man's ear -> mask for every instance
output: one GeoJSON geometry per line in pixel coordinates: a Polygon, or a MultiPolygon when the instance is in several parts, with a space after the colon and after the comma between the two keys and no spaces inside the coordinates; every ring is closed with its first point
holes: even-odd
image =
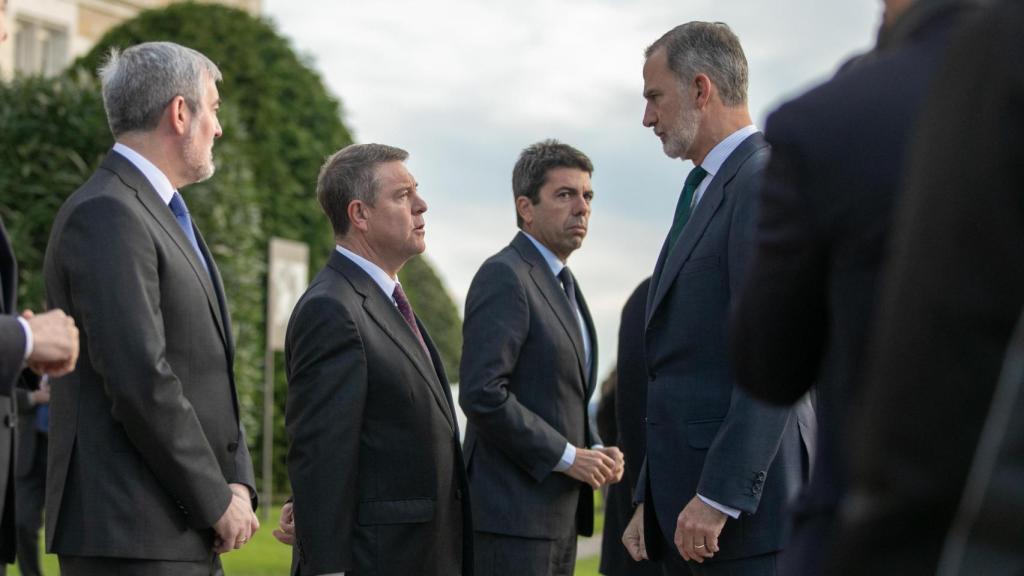
{"type": "Polygon", "coordinates": [[[516,207],[517,213],[524,224],[531,224],[533,219],[533,202],[526,196],[516,196],[516,207]]]}
{"type": "Polygon", "coordinates": [[[693,81],[693,86],[695,93],[695,99],[694,103],[697,109],[703,109],[710,102],[713,85],[709,77],[704,74],[697,74],[693,81]]]}
{"type": "Polygon", "coordinates": [[[191,112],[183,96],[179,95],[172,99],[165,109],[165,116],[172,131],[178,135],[183,135],[187,134],[191,121],[191,112]]]}
{"type": "Polygon", "coordinates": [[[350,226],[364,232],[369,228],[369,213],[367,204],[360,200],[353,200],[348,204],[347,211],[348,217],[350,222],[350,226]]]}

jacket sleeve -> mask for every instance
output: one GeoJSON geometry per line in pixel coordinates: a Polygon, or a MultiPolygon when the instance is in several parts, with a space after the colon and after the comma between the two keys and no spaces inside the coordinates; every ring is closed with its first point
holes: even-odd
{"type": "Polygon", "coordinates": [[[473,281],[466,299],[466,312],[463,327],[463,350],[460,368],[460,386],[459,403],[469,421],[487,442],[501,451],[539,483],[558,465],[567,443],[566,438],[542,418],[519,402],[511,387],[511,378],[530,327],[530,312],[525,290],[514,271],[504,264],[492,261],[481,267],[473,281]]]}
{"type": "Polygon", "coordinates": [[[14,315],[0,315],[0,395],[10,395],[24,364],[26,338],[23,327],[14,315]]]}
{"type": "Polygon", "coordinates": [[[293,494],[298,554],[303,566],[303,573],[324,574],[354,570],[353,542],[357,511],[357,481],[359,466],[359,448],[368,382],[367,364],[363,344],[355,323],[340,303],[324,296],[300,301],[289,324],[286,352],[288,383],[286,426],[289,439],[288,468],[293,494]]]}
{"type": "Polygon", "coordinates": [[[68,218],[58,246],[68,282],[70,297],[89,346],[88,354],[110,400],[112,417],[123,426],[126,434],[156,478],[187,513],[190,524],[197,528],[211,527],[228,507],[232,494],[190,401],[184,396],[182,386],[166,359],[166,346],[160,302],[162,285],[157,254],[148,230],[133,211],[121,201],[104,196],[81,204],[68,218]]]}

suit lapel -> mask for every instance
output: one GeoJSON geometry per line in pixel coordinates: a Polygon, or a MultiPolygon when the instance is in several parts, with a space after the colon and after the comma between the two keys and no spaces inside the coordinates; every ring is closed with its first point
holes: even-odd
{"type": "MultiPolygon", "coordinates": [[[[101,166],[118,175],[124,184],[136,191],[136,196],[159,225],[173,241],[183,255],[189,262],[197,279],[203,288],[212,314],[226,348],[230,346],[216,293],[209,273],[204,266],[167,205],[163,202],[159,195],[142,173],[129,161],[116,152],[110,152],[101,166]]],[[[208,261],[213,271],[213,261],[207,254],[208,261]]]]}
{"type": "Polygon", "coordinates": [[[703,235],[724,199],[726,188],[749,157],[765,143],[762,135],[758,132],[745,139],[729,156],[713,178],[679,237],[674,250],[670,250],[670,246],[663,245],[649,293],[649,303],[647,307],[647,324],[675,281],[678,274],[703,235]]]}
{"type": "MultiPolygon", "coordinates": [[[[456,425],[444,392],[439,374],[424,355],[422,347],[391,300],[369,276],[357,265],[334,250],[327,264],[348,279],[353,288],[363,296],[363,307],[367,314],[396,344],[416,368],[426,382],[429,389],[450,427],[455,430],[456,425]]],[[[427,342],[426,330],[420,325],[422,335],[427,342]]]]}
{"type": "MultiPolygon", "coordinates": [[[[531,278],[559,321],[574,346],[584,389],[588,386],[585,359],[585,351],[577,318],[561,286],[560,282],[554,275],[544,258],[533,244],[521,231],[512,241],[512,246],[530,267],[530,274],[531,278]]],[[[581,308],[585,306],[582,302],[582,298],[577,286],[576,296],[581,308]]]]}
{"type": "Polygon", "coordinates": [[[590,369],[585,383],[586,389],[586,393],[585,398],[590,398],[596,384],[596,376],[598,352],[596,334],[591,314],[577,282],[576,289],[576,295],[590,340],[591,350],[591,358],[590,369]]]}

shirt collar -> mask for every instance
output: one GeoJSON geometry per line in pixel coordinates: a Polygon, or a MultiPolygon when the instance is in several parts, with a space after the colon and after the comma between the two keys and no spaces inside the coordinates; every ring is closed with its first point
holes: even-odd
{"type": "MultiPolygon", "coordinates": [[[[751,124],[732,133],[716,145],[706,156],[700,166],[712,177],[714,177],[726,160],[744,140],[758,131],[755,125],[751,124]]],[[[707,177],[705,180],[710,181],[707,177]]]]}
{"type": "Polygon", "coordinates": [[[126,145],[118,142],[113,145],[113,150],[121,155],[142,172],[150,184],[156,191],[165,204],[169,204],[173,196],[176,191],[165,174],[155,165],[143,156],[126,145]]]}
{"type": "Polygon", "coordinates": [[[352,261],[371,277],[384,293],[390,299],[394,302],[393,294],[396,286],[400,284],[397,280],[391,277],[377,265],[363,257],[340,245],[335,245],[338,252],[352,261]]]}
{"type": "Polygon", "coordinates": [[[561,271],[566,265],[548,248],[529,234],[524,231],[523,234],[530,240],[540,253],[545,260],[555,277],[557,278],[561,271]]]}

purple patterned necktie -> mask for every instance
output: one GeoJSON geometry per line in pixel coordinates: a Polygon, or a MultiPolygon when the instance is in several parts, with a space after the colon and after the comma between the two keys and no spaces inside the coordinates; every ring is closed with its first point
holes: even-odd
{"type": "Polygon", "coordinates": [[[408,326],[419,342],[428,360],[432,363],[432,360],[424,339],[418,327],[414,313],[408,300],[400,284],[396,283],[394,290],[392,295],[395,301],[398,310],[408,326]]]}

